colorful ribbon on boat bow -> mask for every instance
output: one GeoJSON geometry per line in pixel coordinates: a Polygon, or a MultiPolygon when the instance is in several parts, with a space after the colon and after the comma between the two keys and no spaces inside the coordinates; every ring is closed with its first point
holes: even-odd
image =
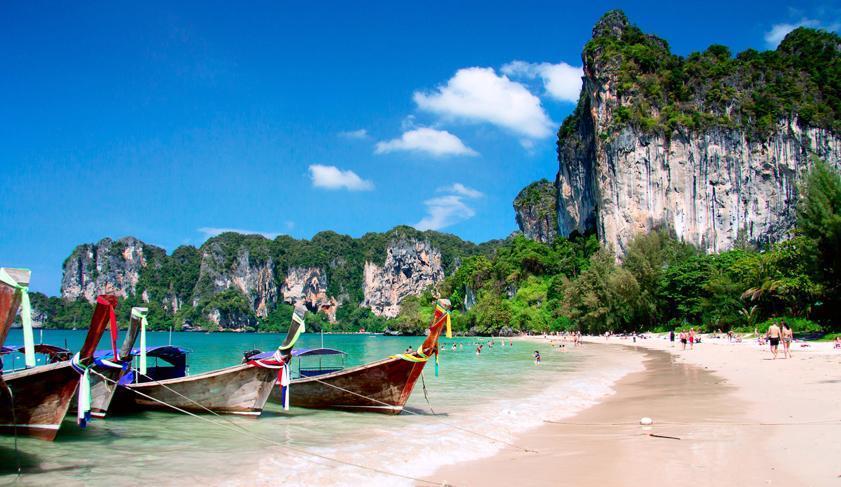
{"type": "Polygon", "coordinates": [[[444,307],[437,303],[436,304],[436,310],[444,314],[446,321],[446,338],[452,338],[451,319],[451,315],[450,310],[445,309],[444,307]]]}
{"type": "Polygon", "coordinates": [[[131,311],[131,318],[141,320],[140,341],[140,347],[139,370],[141,374],[146,375],[147,371],[147,357],[146,334],[146,329],[148,324],[147,320],[148,308],[138,307],[133,307],[131,311]]]}
{"type": "Polygon", "coordinates": [[[109,326],[112,349],[113,355],[115,358],[119,358],[117,348],[118,327],[117,325],[115,308],[105,295],[101,295],[97,297],[96,303],[104,305],[109,308],[109,326]]]}
{"type": "Polygon", "coordinates": [[[28,287],[21,285],[10,276],[5,268],[0,268],[0,281],[14,288],[16,291],[21,293],[21,308],[20,312],[23,331],[25,359],[25,365],[27,368],[35,366],[34,338],[31,317],[31,308],[30,299],[28,293],[28,287]]]}
{"type": "Polygon", "coordinates": [[[80,375],[80,380],[78,389],[77,412],[77,423],[81,428],[85,428],[90,419],[91,401],[90,368],[92,364],[87,366],[81,363],[79,353],[76,353],[71,360],[71,365],[80,375]]]}

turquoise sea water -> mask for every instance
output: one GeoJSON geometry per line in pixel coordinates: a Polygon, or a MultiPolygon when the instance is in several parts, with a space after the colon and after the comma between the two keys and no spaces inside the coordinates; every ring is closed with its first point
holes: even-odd
{"type": "MultiPolygon", "coordinates": [[[[298,409],[287,411],[271,404],[259,419],[206,415],[203,420],[176,413],[152,412],[94,420],[85,431],[76,427],[73,414],[69,414],[54,444],[19,438],[18,448],[25,472],[21,482],[39,485],[58,481],[82,484],[157,482],[167,484],[189,482],[235,485],[261,485],[284,481],[293,485],[314,484],[395,485],[408,480],[317,458],[314,454],[410,476],[428,476],[443,464],[491,455],[519,433],[542,423],[544,419],[565,417],[591,404],[609,391],[612,383],[637,365],[620,351],[595,354],[586,347],[561,353],[549,345],[514,340],[513,345],[486,347],[476,356],[474,343],[488,338],[442,339],[439,377],[434,376],[432,363],[423,372],[429,403],[419,382],[406,408],[416,413],[393,416],[298,409]],[[536,367],[531,354],[539,349],[544,361],[536,367]],[[231,430],[232,423],[247,431],[231,430]],[[453,352],[451,344],[464,345],[453,352]]],[[[279,334],[211,334],[172,332],[171,343],[192,350],[189,359],[191,374],[240,363],[244,350],[276,348],[284,336],[279,334]]],[[[347,351],[346,366],[374,361],[419,345],[423,337],[390,337],[371,335],[323,335],[324,346],[347,351]]],[[[0,437],[0,482],[13,481],[16,461],[11,437],[0,437]]],[[[77,350],[84,339],[84,331],[44,330],[43,341],[77,350]]],[[[321,346],[321,335],[305,333],[298,344],[301,349],[321,346]]],[[[148,334],[149,346],[170,344],[170,333],[152,332],[148,334]]],[[[20,330],[12,330],[6,344],[22,343],[20,330]]],[[[107,349],[107,336],[99,345],[107,349]]]]}

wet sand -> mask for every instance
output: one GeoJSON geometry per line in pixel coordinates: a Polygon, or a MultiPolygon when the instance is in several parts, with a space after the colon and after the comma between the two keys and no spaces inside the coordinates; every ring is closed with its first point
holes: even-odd
{"type": "MultiPolygon", "coordinates": [[[[782,361],[767,361],[761,350],[749,350],[708,345],[692,352],[675,352],[666,342],[648,341],[633,348],[646,355],[645,371],[628,375],[617,383],[615,395],[560,424],[551,423],[520,436],[516,442],[539,453],[524,453],[510,448],[489,459],[447,466],[429,478],[460,486],[517,485],[671,485],[715,486],[724,485],[841,485],[841,445],[841,422],[826,424],[835,416],[840,416],[841,386],[832,380],[808,381],[813,387],[796,389],[790,397],[786,386],[811,367],[810,375],[839,378],[841,358],[828,355],[796,356],[785,369],[782,361]],[[821,424],[764,426],[759,422],[804,422],[821,420],[821,424]],[[646,416],[655,419],[652,427],[640,427],[639,419],[646,416]],[[711,372],[717,367],[726,374],[711,372]],[[678,438],[657,438],[649,434],[678,438]],[[767,389],[770,398],[762,394],[767,389]]],[[[611,347],[597,342],[586,347],[611,347]]]]}

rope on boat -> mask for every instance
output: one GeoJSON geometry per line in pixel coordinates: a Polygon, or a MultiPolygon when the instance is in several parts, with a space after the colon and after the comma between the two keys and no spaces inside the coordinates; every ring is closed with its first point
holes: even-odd
{"type": "MultiPolygon", "coordinates": [[[[240,433],[244,433],[253,438],[282,448],[283,449],[318,458],[324,460],[373,472],[414,481],[420,483],[432,485],[442,485],[441,483],[385,470],[312,452],[307,450],[289,446],[289,445],[258,434],[238,425],[231,425],[214,421],[173,405],[131,388],[126,388],[139,395],[182,413],[209,423],[218,426],[240,433]]],[[[97,375],[103,379],[116,385],[118,385],[116,381],[107,377],[92,368],[91,372],[97,375]]]]}
{"type": "Polygon", "coordinates": [[[19,449],[18,448],[18,442],[17,425],[15,407],[15,400],[13,392],[11,388],[7,383],[3,382],[10,398],[10,409],[12,417],[13,433],[17,475],[16,480],[20,479],[22,475],[22,468],[19,449]]]}
{"type": "MultiPolygon", "coordinates": [[[[135,369],[135,372],[149,380],[149,382],[153,383],[164,388],[170,392],[186,400],[207,412],[217,417],[233,426],[241,429],[246,432],[251,433],[250,431],[240,425],[237,424],[225,416],[219,414],[211,409],[171,388],[159,381],[143,373],[141,373],[135,369]]],[[[141,393],[130,388],[126,388],[133,391],[145,396],[146,395],[141,393]]],[[[164,403],[168,406],[175,407],[168,404],[164,403]]]]}
{"type": "MultiPolygon", "coordinates": [[[[443,420],[438,420],[443,424],[462,431],[496,442],[521,450],[526,453],[539,453],[538,451],[526,448],[507,441],[492,437],[460,426],[443,420]]],[[[311,377],[315,381],[342,391],[371,401],[382,405],[393,406],[393,405],[365,395],[322,381],[315,377],[311,377]]],[[[415,415],[421,415],[421,414],[404,408],[403,411],[415,415]]],[[[430,404],[430,409],[434,416],[439,416],[434,412],[430,404]]],[[[424,385],[424,392],[425,390],[425,383],[424,385]]]]}

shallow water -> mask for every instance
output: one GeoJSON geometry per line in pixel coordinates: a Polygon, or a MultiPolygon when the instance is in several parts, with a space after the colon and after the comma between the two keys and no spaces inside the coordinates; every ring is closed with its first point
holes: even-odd
{"type": "MultiPolygon", "coordinates": [[[[439,377],[435,377],[430,363],[423,374],[429,402],[419,381],[407,405],[408,412],[395,416],[295,409],[286,412],[271,403],[259,419],[205,415],[200,419],[169,412],[148,412],[93,421],[86,430],[78,429],[71,413],[53,444],[23,438],[17,442],[26,472],[22,480],[36,485],[60,480],[86,484],[155,482],[168,484],[190,482],[260,485],[284,481],[293,483],[392,485],[410,480],[317,458],[314,454],[411,477],[430,476],[440,465],[492,455],[521,432],[539,425],[546,419],[558,419],[576,413],[610,392],[613,383],[627,373],[641,368],[641,360],[630,351],[594,349],[591,345],[564,353],[552,350],[549,345],[514,340],[513,346],[485,346],[481,355],[476,355],[473,343],[487,338],[442,339],[439,377]],[[542,365],[536,367],[531,356],[537,348],[543,357],[542,365]],[[453,342],[465,346],[450,350],[453,342]],[[235,431],[235,425],[248,431],[235,431]]],[[[191,374],[239,363],[243,350],[275,348],[283,339],[283,334],[227,334],[171,333],[171,343],[193,350],[189,358],[191,374]]],[[[346,366],[370,362],[421,344],[422,337],[389,337],[369,335],[323,335],[324,346],[347,351],[346,366]]],[[[12,480],[15,461],[12,438],[0,436],[0,481],[12,480]]],[[[46,330],[42,341],[77,349],[84,339],[84,331],[46,330]]],[[[321,347],[322,336],[307,333],[301,337],[299,348],[321,347]]],[[[169,344],[169,332],[148,333],[149,346],[169,344]]],[[[6,344],[21,343],[20,330],[12,330],[6,344]]],[[[106,337],[99,348],[108,347],[106,337]]]]}

